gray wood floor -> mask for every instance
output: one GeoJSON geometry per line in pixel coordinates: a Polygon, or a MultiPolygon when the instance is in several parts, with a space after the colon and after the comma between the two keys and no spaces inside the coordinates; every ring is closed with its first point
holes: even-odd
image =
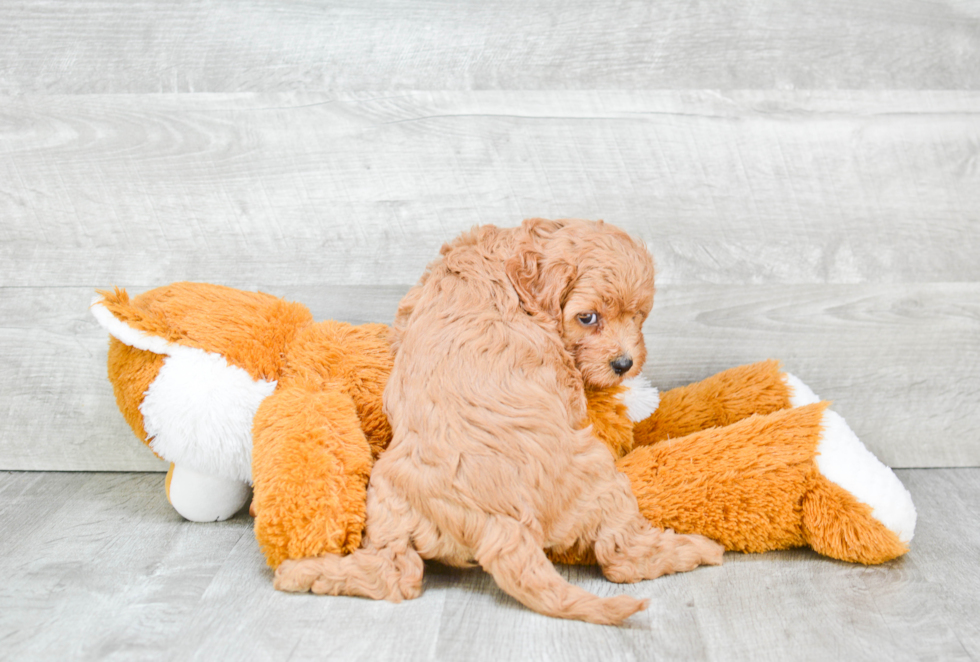
{"type": "Polygon", "coordinates": [[[967,660],[980,658],[980,469],[899,470],[919,509],[919,525],[909,555],[875,568],[841,563],[802,550],[756,555],[727,554],[724,565],[628,586],[610,585],[594,567],[562,569],[570,581],[603,595],[625,592],[651,598],[650,607],[619,629],[557,620],[531,613],[502,593],[485,573],[427,566],[424,595],[418,600],[396,605],[354,598],[283,594],[273,590],[246,515],[220,524],[195,524],[182,521],[166,502],[159,473],[7,473],[0,475],[0,563],[6,580],[0,585],[0,657],[13,660],[194,659],[301,660],[305,659],[386,660],[967,660]]]}

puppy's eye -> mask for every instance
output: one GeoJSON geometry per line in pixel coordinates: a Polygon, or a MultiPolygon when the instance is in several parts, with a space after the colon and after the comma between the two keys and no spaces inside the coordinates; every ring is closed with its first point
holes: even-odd
{"type": "Polygon", "coordinates": [[[590,312],[588,313],[583,313],[578,315],[579,322],[585,326],[594,326],[598,321],[598,315],[594,312],[590,312]]]}

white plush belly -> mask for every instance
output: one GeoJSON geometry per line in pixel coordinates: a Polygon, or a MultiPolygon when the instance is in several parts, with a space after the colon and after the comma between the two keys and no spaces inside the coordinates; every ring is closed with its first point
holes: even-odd
{"type": "Polygon", "coordinates": [[[222,356],[193,348],[169,345],[162,369],[147,391],[140,407],[151,448],[159,455],[169,461],[187,466],[201,472],[251,482],[252,424],[260,403],[275,390],[276,381],[253,380],[243,369],[228,364],[222,356]]]}

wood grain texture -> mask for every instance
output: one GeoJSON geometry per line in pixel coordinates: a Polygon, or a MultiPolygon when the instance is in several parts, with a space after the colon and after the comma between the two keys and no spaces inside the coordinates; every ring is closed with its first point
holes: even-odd
{"type": "MultiPolygon", "coordinates": [[[[974,525],[961,528],[947,523],[947,519],[968,523],[977,521],[977,505],[980,501],[980,477],[972,471],[958,471],[922,472],[910,471],[898,473],[914,497],[919,514],[916,537],[919,541],[930,540],[942,541],[942,545],[925,544],[915,557],[916,565],[924,579],[935,587],[935,593],[940,602],[934,616],[941,621],[937,631],[954,631],[958,639],[974,660],[980,658],[980,611],[980,565],[976,562],[980,553],[980,527],[974,525]],[[963,563],[955,562],[955,578],[946,579],[941,568],[952,560],[963,558],[963,563]],[[959,627],[954,625],[962,615],[969,616],[959,627]],[[943,489],[930,489],[932,485],[939,485],[941,480],[943,489]]],[[[916,622],[924,616],[917,609],[909,609],[907,617],[909,622],[916,622]]]]}
{"type": "MultiPolygon", "coordinates": [[[[703,284],[662,286],[645,330],[649,353],[645,373],[658,387],[669,388],[701,379],[726,368],[775,357],[834,406],[871,450],[890,467],[980,466],[980,425],[975,414],[980,395],[980,285],[972,283],[933,284],[775,285],[740,286],[703,284]]],[[[88,312],[91,289],[77,288],[0,288],[0,319],[8,320],[0,335],[0,422],[0,469],[37,470],[163,470],[167,467],[136,441],[117,409],[105,369],[107,337],[88,312]]],[[[308,305],[316,319],[338,319],[355,323],[390,322],[405,288],[390,286],[344,288],[293,286],[269,292],[308,305]]]]}
{"type": "Polygon", "coordinates": [[[41,660],[261,659],[266,660],[344,659],[429,660],[635,660],[922,659],[967,660],[980,656],[980,635],[976,623],[980,582],[975,560],[980,528],[980,469],[898,471],[919,509],[919,526],[909,555],[885,565],[868,567],[836,562],[803,550],[756,555],[727,554],[724,565],[624,587],[606,582],[596,568],[560,568],[569,581],[605,596],[623,592],[651,598],[650,607],[619,629],[551,619],[529,612],[501,592],[481,570],[463,571],[427,564],[423,597],[396,606],[361,599],[284,594],[274,591],[251,531],[251,521],[244,515],[224,523],[195,524],[182,521],[166,502],[159,474],[0,473],[0,521],[8,539],[0,543],[0,560],[7,576],[0,588],[0,637],[5,658],[41,660]]]}
{"type": "Polygon", "coordinates": [[[492,0],[462,4],[433,0],[406,5],[392,0],[366,3],[252,0],[230,4],[202,1],[163,3],[148,0],[101,0],[94,2],[5,2],[0,12],[0,93],[142,93],[319,90],[472,89],[822,89],[980,89],[980,6],[968,0],[767,1],[694,3],[614,1],[600,4],[562,0],[529,3],[516,0],[492,0]]]}
{"type": "Polygon", "coordinates": [[[980,291],[974,283],[956,284],[761,285],[755,286],[689,285],[663,287],[645,329],[649,354],[645,371],[654,383],[665,389],[699,380],[728,367],[770,358],[782,359],[785,368],[802,379],[822,398],[828,399],[870,449],[887,464],[898,467],[933,466],[977,466],[980,462],[980,423],[975,414],[980,397],[980,291]]]}
{"type": "Polygon", "coordinates": [[[443,242],[477,223],[509,225],[529,216],[606,218],[648,241],[659,263],[660,283],[976,282],[980,277],[980,107],[980,92],[748,92],[692,92],[562,92],[410,93],[395,95],[283,95],[45,96],[6,100],[0,148],[7,156],[0,167],[0,286],[150,285],[185,279],[250,287],[326,283],[341,285],[411,285],[443,242]]]}
{"type": "Polygon", "coordinates": [[[267,291],[306,302],[319,318],[389,322],[395,304],[444,241],[477,223],[513,224],[528,216],[606,218],[647,241],[657,260],[661,296],[648,332],[653,352],[646,372],[663,387],[685,383],[739,363],[775,356],[830,399],[879,457],[896,466],[959,466],[980,464],[977,309],[980,259],[980,6],[973,2],[763,3],[611,3],[599,10],[572,2],[529,5],[495,0],[463,9],[433,1],[414,5],[248,2],[231,8],[207,2],[100,1],[71,5],[54,1],[0,5],[0,361],[0,467],[19,469],[159,469],[162,465],[129,437],[104,381],[104,339],[84,310],[91,290],[116,284],[139,290],[179,280],[196,280],[267,291]]]}

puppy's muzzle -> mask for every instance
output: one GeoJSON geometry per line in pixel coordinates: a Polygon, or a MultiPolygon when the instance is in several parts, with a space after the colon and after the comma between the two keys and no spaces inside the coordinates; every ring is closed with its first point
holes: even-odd
{"type": "Polygon", "coordinates": [[[628,355],[623,354],[609,363],[611,367],[618,377],[629,371],[633,364],[632,358],[628,355]]]}

